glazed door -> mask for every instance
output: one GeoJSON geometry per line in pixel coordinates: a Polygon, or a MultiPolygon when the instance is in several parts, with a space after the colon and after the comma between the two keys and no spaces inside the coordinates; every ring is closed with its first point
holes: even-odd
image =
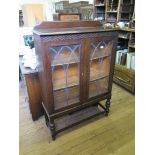
{"type": "Polygon", "coordinates": [[[53,88],[52,88],[54,103],[54,109],[57,110],[61,110],[75,105],[79,103],[80,101],[80,73],[81,53],[81,44],[78,42],[71,42],[71,40],[68,44],[66,40],[66,44],[62,43],[59,43],[59,45],[54,45],[50,46],[48,50],[49,52],[49,59],[51,67],[51,75],[53,88]]]}
{"type": "Polygon", "coordinates": [[[112,37],[108,37],[104,38],[104,37],[102,38],[90,39],[89,42],[89,57],[88,64],[89,66],[87,72],[87,76],[88,80],[87,89],[88,94],[87,97],[88,99],[96,96],[101,95],[108,92],[109,90],[109,82],[110,76],[111,62],[113,46],[113,41],[112,37]]]}

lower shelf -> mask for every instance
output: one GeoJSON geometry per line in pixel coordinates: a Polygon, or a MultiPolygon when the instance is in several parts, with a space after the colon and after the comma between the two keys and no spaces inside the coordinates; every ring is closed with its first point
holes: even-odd
{"type": "Polygon", "coordinates": [[[86,108],[82,110],[75,112],[71,114],[69,114],[65,116],[55,119],[54,121],[57,133],[63,131],[63,130],[81,122],[82,121],[86,120],[90,117],[100,114],[102,111],[103,113],[103,109],[99,108],[101,107],[96,106],[92,106],[87,108],[86,108]]]}
{"type": "MultiPolygon", "coordinates": [[[[93,104],[91,102],[85,107],[81,105],[75,109],[68,109],[67,113],[61,114],[63,113],[57,113],[57,115],[48,115],[48,114],[45,108],[44,111],[46,124],[49,128],[51,132],[52,139],[55,140],[57,134],[61,132],[79,124],[83,122],[98,116],[102,114],[104,116],[108,116],[110,106],[110,102],[111,94],[108,98],[108,96],[104,96],[106,97],[102,100],[104,100],[106,99],[105,105],[103,105],[97,101],[94,101],[93,104]]],[[[46,108],[44,106],[42,107],[46,108]]]]}

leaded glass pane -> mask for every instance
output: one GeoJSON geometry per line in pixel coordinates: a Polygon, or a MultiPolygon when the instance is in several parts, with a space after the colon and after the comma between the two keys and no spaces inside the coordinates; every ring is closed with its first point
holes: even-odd
{"type": "Polygon", "coordinates": [[[50,47],[49,50],[51,62],[51,67],[53,86],[54,99],[55,105],[55,109],[57,109],[79,102],[79,80],[80,54],[80,50],[81,46],[79,45],[64,45],[66,46],[62,46],[50,47]]]}
{"type": "Polygon", "coordinates": [[[111,41],[105,41],[107,42],[101,41],[95,41],[97,42],[92,42],[91,45],[90,62],[89,60],[90,66],[90,71],[89,94],[89,98],[92,97],[102,94],[108,91],[108,84],[110,68],[111,55],[112,47],[113,45],[111,41]]]}

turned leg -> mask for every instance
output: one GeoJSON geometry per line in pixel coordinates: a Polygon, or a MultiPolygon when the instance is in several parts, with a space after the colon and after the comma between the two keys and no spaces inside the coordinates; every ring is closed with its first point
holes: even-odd
{"type": "Polygon", "coordinates": [[[105,115],[108,116],[109,112],[110,104],[110,99],[108,99],[106,100],[105,109],[105,113],[106,111],[105,115]]]}
{"type": "Polygon", "coordinates": [[[49,126],[51,133],[52,139],[55,140],[56,139],[56,135],[55,124],[53,123],[51,124],[50,122],[49,126]]]}
{"type": "Polygon", "coordinates": [[[48,128],[49,124],[49,120],[46,114],[47,113],[44,113],[46,125],[48,128]]]}

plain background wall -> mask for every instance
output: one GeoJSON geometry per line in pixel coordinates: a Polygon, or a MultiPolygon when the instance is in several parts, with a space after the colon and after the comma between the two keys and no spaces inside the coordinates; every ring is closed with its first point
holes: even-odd
{"type": "Polygon", "coordinates": [[[26,27],[31,27],[35,25],[40,23],[41,21],[45,20],[45,16],[44,5],[42,4],[25,4],[23,5],[22,6],[23,13],[24,25],[26,27]]]}

